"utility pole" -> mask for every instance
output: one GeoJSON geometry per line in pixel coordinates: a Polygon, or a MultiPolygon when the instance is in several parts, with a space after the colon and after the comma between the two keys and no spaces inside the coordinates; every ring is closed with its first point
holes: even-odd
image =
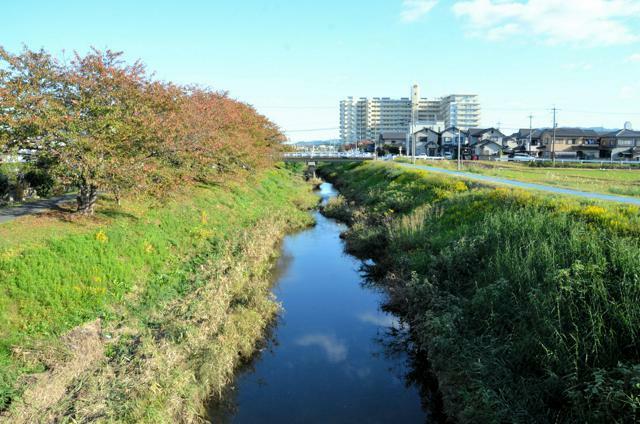
{"type": "Polygon", "coordinates": [[[527,152],[529,154],[531,154],[532,136],[532,122],[533,116],[531,113],[529,116],[530,126],[529,139],[528,143],[527,152]]]}
{"type": "Polygon", "coordinates": [[[411,132],[410,137],[412,161],[415,165],[416,157],[416,144],[415,131],[419,102],[420,99],[417,93],[416,86],[413,86],[411,94],[411,132]]]}
{"type": "Polygon", "coordinates": [[[416,130],[414,125],[414,127],[412,130],[411,141],[412,139],[412,154],[413,162],[415,165],[416,159],[416,143],[417,139],[415,133],[416,130]]]}
{"type": "Polygon", "coordinates": [[[457,168],[459,172],[461,169],[461,132],[459,128],[458,129],[458,145],[457,164],[457,168]]]}
{"type": "Polygon", "coordinates": [[[555,167],[556,159],[555,151],[556,133],[557,124],[556,119],[557,109],[554,104],[553,110],[552,108],[553,114],[553,130],[552,147],[552,151],[551,153],[552,157],[552,161],[555,167]]]}

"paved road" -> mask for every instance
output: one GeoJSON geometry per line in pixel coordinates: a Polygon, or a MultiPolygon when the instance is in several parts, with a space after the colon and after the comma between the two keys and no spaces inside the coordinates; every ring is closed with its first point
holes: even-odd
{"type": "Polygon", "coordinates": [[[10,221],[21,216],[36,214],[52,210],[58,209],[60,203],[75,200],[76,196],[75,194],[68,194],[62,196],[30,202],[21,205],[2,208],[0,208],[0,224],[10,221]]]}
{"type": "Polygon", "coordinates": [[[559,194],[585,198],[591,200],[600,200],[617,202],[636,205],[640,205],[640,198],[636,198],[588,192],[551,186],[547,185],[533,183],[529,183],[508,179],[481,175],[473,173],[467,172],[454,171],[436,167],[404,163],[398,163],[400,166],[424,170],[477,180],[494,184],[501,184],[521,188],[537,190],[555,194],[559,194]]]}

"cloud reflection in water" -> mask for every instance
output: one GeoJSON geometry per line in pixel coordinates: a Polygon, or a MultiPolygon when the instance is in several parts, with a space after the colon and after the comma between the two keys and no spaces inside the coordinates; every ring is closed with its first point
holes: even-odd
{"type": "Polygon", "coordinates": [[[304,347],[317,346],[324,350],[328,360],[333,363],[343,362],[347,356],[348,350],[345,344],[332,335],[322,334],[308,334],[296,340],[296,344],[304,347]]]}

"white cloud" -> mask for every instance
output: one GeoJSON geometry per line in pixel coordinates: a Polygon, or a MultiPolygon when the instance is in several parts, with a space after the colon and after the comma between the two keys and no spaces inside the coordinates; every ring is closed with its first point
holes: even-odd
{"type": "Polygon", "coordinates": [[[437,3],[437,0],[403,0],[402,6],[402,10],[400,14],[402,21],[407,22],[414,22],[420,19],[430,12],[437,3]]]}
{"type": "Polygon", "coordinates": [[[632,54],[627,58],[627,62],[635,62],[640,63],[640,53],[634,53],[636,54],[632,54]]]}
{"type": "Polygon", "coordinates": [[[630,20],[640,18],[640,0],[529,0],[525,1],[509,0],[466,0],[457,2],[452,6],[455,15],[468,21],[472,34],[482,36],[492,40],[498,40],[510,37],[527,37],[534,36],[542,38],[546,43],[555,44],[610,45],[630,43],[640,40],[640,36],[631,29],[630,20]]]}

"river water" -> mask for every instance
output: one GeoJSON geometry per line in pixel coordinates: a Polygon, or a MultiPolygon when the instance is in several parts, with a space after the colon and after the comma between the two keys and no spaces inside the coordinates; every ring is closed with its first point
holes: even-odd
{"type": "MultiPolygon", "coordinates": [[[[423,389],[408,376],[416,375],[406,350],[397,346],[404,346],[402,327],[394,316],[382,311],[383,294],[365,286],[360,272],[361,262],[345,253],[343,243],[339,236],[344,226],[315,212],[316,227],[285,237],[282,255],[277,266],[273,292],[284,309],[260,353],[238,373],[235,382],[222,399],[210,405],[210,422],[257,423],[417,423],[430,421],[423,389]]],[[[318,193],[324,200],[337,194],[332,186],[324,183],[318,193]]]]}

